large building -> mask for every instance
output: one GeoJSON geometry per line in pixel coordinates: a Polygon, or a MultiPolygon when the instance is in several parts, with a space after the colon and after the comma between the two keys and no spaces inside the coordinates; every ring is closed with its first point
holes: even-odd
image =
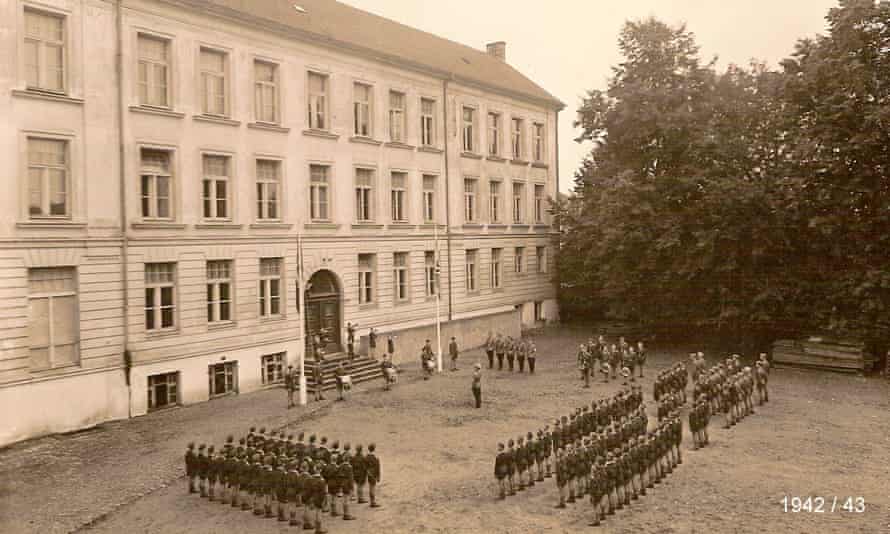
{"type": "Polygon", "coordinates": [[[10,0],[0,5],[0,170],[0,444],[262,387],[280,381],[282,366],[300,361],[309,335],[319,332],[330,351],[341,348],[347,322],[357,323],[362,346],[372,325],[384,336],[399,333],[397,358],[414,360],[424,337],[430,337],[438,311],[447,333],[459,333],[465,346],[478,345],[489,330],[509,332],[558,317],[549,265],[555,240],[547,203],[557,192],[557,119],[562,103],[507,64],[505,44],[497,41],[481,52],[330,0],[10,0]]]}

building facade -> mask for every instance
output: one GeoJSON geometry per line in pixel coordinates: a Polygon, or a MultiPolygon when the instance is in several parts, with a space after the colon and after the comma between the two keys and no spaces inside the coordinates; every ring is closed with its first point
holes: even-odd
{"type": "Polygon", "coordinates": [[[555,249],[548,200],[557,193],[557,118],[561,103],[507,65],[503,42],[478,51],[328,0],[256,2],[247,12],[237,0],[13,0],[4,4],[0,67],[2,182],[0,240],[0,444],[272,385],[307,352],[306,338],[318,332],[331,352],[343,347],[346,322],[357,323],[362,343],[369,328],[400,335],[397,360],[415,360],[418,338],[430,335],[437,313],[445,324],[461,325],[465,346],[478,345],[491,328],[510,332],[559,317],[548,263],[555,249]]]}

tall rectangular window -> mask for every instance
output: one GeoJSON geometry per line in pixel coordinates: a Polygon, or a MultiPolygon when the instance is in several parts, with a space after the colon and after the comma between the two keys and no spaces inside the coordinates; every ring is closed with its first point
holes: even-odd
{"type": "Polygon", "coordinates": [[[431,99],[423,98],[421,100],[421,145],[427,147],[431,147],[435,145],[435,101],[431,99]]]}
{"type": "Polygon", "coordinates": [[[207,319],[209,323],[232,321],[232,262],[228,260],[213,260],[206,263],[207,293],[207,319]]]}
{"type": "Polygon", "coordinates": [[[522,119],[518,118],[512,118],[512,156],[514,160],[521,160],[524,154],[523,145],[524,144],[523,133],[524,123],[522,119]]]}
{"type": "Polygon", "coordinates": [[[436,176],[432,175],[423,175],[423,212],[424,222],[431,223],[435,221],[436,185],[436,176]]]}
{"type": "Polygon", "coordinates": [[[308,106],[308,121],[310,129],[324,130],[328,130],[327,110],[328,76],[323,74],[312,72],[308,72],[308,93],[309,97],[308,106]]]}
{"type": "Polygon", "coordinates": [[[27,88],[60,93],[65,91],[66,75],[65,18],[57,15],[26,9],[24,13],[25,17],[25,36],[24,41],[26,80],[27,88]]]}
{"type": "Polygon", "coordinates": [[[498,248],[491,249],[490,272],[490,283],[492,289],[502,288],[502,249],[498,248]]]}
{"type": "Polygon", "coordinates": [[[489,181],[489,210],[490,220],[493,224],[501,221],[501,181],[489,181]]]}
{"type": "Polygon", "coordinates": [[[364,137],[372,137],[372,86],[360,83],[354,83],[354,102],[353,106],[354,124],[354,135],[364,137]]]}
{"type": "Polygon", "coordinates": [[[272,221],[280,219],[280,212],[279,205],[281,181],[280,174],[280,162],[275,160],[270,160],[258,159],[256,162],[256,182],[257,220],[272,221]]]}
{"type": "Polygon", "coordinates": [[[29,214],[32,218],[43,217],[65,217],[70,216],[69,203],[69,166],[67,141],[36,138],[28,138],[28,168],[29,214]]]}
{"type": "Polygon", "coordinates": [[[405,104],[406,102],[404,94],[396,91],[390,91],[389,127],[390,140],[394,142],[404,142],[406,137],[405,134],[405,119],[406,113],[405,104]]]}
{"type": "Polygon", "coordinates": [[[148,392],[148,407],[150,411],[176,405],[178,403],[179,373],[176,372],[154,375],[147,376],[148,392]]]}
{"type": "Polygon", "coordinates": [[[500,156],[501,132],[501,117],[499,113],[490,112],[488,115],[488,135],[489,155],[494,156],[500,156]]]}
{"type": "Polygon", "coordinates": [[[312,221],[329,221],[329,167],[324,165],[310,165],[310,216],[312,221]]]}
{"type": "Polygon", "coordinates": [[[537,271],[540,275],[547,272],[547,260],[546,247],[540,246],[536,248],[536,255],[537,271]]]}
{"type": "Polygon", "coordinates": [[[272,317],[281,315],[282,309],[282,260],[279,258],[260,258],[259,299],[259,315],[262,317],[272,317]]]}
{"type": "Polygon", "coordinates": [[[534,315],[535,321],[545,321],[543,302],[541,301],[534,301],[534,315]]]}
{"type": "Polygon", "coordinates": [[[261,380],[262,384],[270,384],[279,383],[284,381],[284,373],[285,353],[280,353],[270,354],[261,356],[261,380]]]}
{"type": "Polygon", "coordinates": [[[208,115],[227,116],[227,100],[226,96],[227,88],[227,53],[216,50],[201,48],[200,53],[200,79],[202,94],[202,112],[208,115]]]}
{"type": "Polygon", "coordinates": [[[477,185],[477,180],[475,179],[466,178],[464,181],[465,219],[466,222],[474,222],[476,219],[476,207],[477,185]]]}
{"type": "Polygon", "coordinates": [[[466,289],[469,293],[477,290],[477,252],[476,248],[471,250],[467,250],[465,254],[465,275],[466,289]]]}
{"type": "Polygon", "coordinates": [[[74,268],[37,268],[28,270],[28,307],[29,366],[33,371],[78,364],[79,323],[77,309],[78,304],[76,274],[74,268]]]}
{"type": "Polygon", "coordinates": [[[402,172],[393,172],[391,175],[391,216],[393,222],[408,222],[407,199],[406,187],[407,185],[407,174],[402,172]]]}
{"type": "Polygon", "coordinates": [[[438,271],[436,263],[436,256],[434,251],[425,251],[424,255],[425,265],[425,290],[426,296],[430,297],[435,295],[437,290],[437,285],[438,271]]]}
{"type": "Polygon", "coordinates": [[[369,222],[373,221],[373,197],[373,183],[374,173],[372,169],[359,168],[355,170],[356,214],[356,222],[369,222]]]}
{"type": "Polygon", "coordinates": [[[374,263],[375,259],[373,254],[358,254],[358,271],[359,281],[358,285],[359,293],[359,304],[368,304],[374,301],[373,279],[374,269],[374,263]]]}
{"type": "Polygon", "coordinates": [[[164,39],[144,34],[138,34],[138,83],[139,103],[146,106],[169,107],[170,103],[169,89],[170,85],[170,76],[169,41],[164,39]]]}
{"type": "Polygon", "coordinates": [[[174,328],[175,324],[175,263],[146,263],[145,268],[145,305],[144,310],[146,331],[157,331],[174,328]]]}
{"type": "Polygon", "coordinates": [[[462,146],[463,152],[472,153],[475,151],[475,121],[476,111],[474,108],[464,106],[462,112],[462,146]]]}
{"type": "Polygon", "coordinates": [[[513,219],[514,223],[519,223],[523,222],[525,197],[524,184],[519,182],[513,182],[513,219]]]}
{"type": "Polygon", "coordinates": [[[397,302],[403,302],[408,300],[409,296],[409,275],[408,264],[409,256],[407,252],[398,252],[393,254],[393,261],[394,265],[393,269],[394,281],[394,297],[397,302]]]}
{"type": "Polygon", "coordinates": [[[543,185],[534,185],[534,198],[535,222],[540,223],[544,221],[545,206],[544,187],[543,185]]]}
{"type": "Polygon", "coordinates": [[[278,103],[278,66],[272,63],[256,60],[254,62],[254,82],[255,86],[254,105],[255,121],[276,124],[279,122],[278,103]]]}
{"type": "Polygon", "coordinates": [[[202,194],[203,218],[209,220],[226,220],[230,217],[228,204],[229,202],[230,158],[226,156],[210,155],[203,155],[203,171],[202,194]]]}
{"type": "Polygon", "coordinates": [[[515,247],[514,254],[514,272],[517,274],[522,274],[524,270],[524,247],[515,247]]]}
{"type": "Polygon", "coordinates": [[[542,162],[545,158],[545,148],[544,125],[541,123],[534,123],[533,128],[533,136],[534,158],[535,162],[542,162]]]}
{"type": "Polygon", "coordinates": [[[141,196],[141,209],[143,218],[162,220],[172,218],[172,196],[173,178],[170,161],[171,152],[152,149],[141,149],[141,158],[140,186],[141,196]]]}

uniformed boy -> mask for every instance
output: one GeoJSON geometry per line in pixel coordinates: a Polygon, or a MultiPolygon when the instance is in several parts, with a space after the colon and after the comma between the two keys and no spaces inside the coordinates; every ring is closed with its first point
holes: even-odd
{"type": "MultiPolygon", "coordinates": [[[[340,463],[338,467],[338,480],[339,484],[338,493],[342,503],[343,520],[353,520],[357,518],[349,513],[349,503],[350,497],[353,492],[353,488],[355,483],[353,470],[350,457],[348,453],[344,453],[340,459],[340,463]]],[[[348,444],[343,448],[348,449],[348,444]]]]}
{"type": "Polygon", "coordinates": [[[508,456],[503,443],[498,443],[498,451],[495,460],[494,471],[494,475],[498,483],[499,493],[499,499],[504,500],[506,496],[506,484],[508,456]]]}
{"type": "Polygon", "coordinates": [[[518,491],[524,491],[526,487],[526,479],[525,477],[527,465],[527,451],[524,443],[524,439],[521,435],[517,440],[516,447],[514,455],[516,467],[517,476],[519,484],[518,491]]]}
{"type": "Polygon", "coordinates": [[[566,489],[567,479],[565,449],[560,447],[556,452],[556,481],[559,497],[559,503],[554,507],[562,509],[566,508],[566,489]]]}
{"type": "Polygon", "coordinates": [[[512,372],[514,371],[514,363],[516,354],[516,350],[515,341],[509,336],[506,342],[505,351],[506,349],[506,355],[508,366],[509,371],[512,372]]]}
{"type": "Polygon", "coordinates": [[[495,351],[498,363],[498,370],[503,370],[503,365],[505,353],[505,342],[503,338],[502,334],[498,333],[494,343],[495,351]]]}
{"type": "Polygon", "coordinates": [[[522,340],[518,340],[516,349],[517,355],[517,360],[519,372],[522,373],[524,372],[526,357],[526,343],[522,340]]]}
{"type": "Polygon", "coordinates": [[[369,491],[370,507],[374,508],[381,507],[376,501],[376,486],[381,480],[381,468],[379,460],[376,456],[375,452],[376,448],[375,444],[371,443],[368,447],[368,453],[365,458],[367,468],[369,491]]]}
{"type": "Polygon", "coordinates": [[[326,462],[322,474],[327,488],[326,505],[330,512],[331,517],[337,517],[339,514],[337,510],[337,497],[339,489],[339,470],[338,463],[339,459],[337,454],[332,454],[330,458],[330,462],[326,462]]]}
{"type": "Polygon", "coordinates": [[[509,495],[512,496],[516,494],[515,473],[516,475],[516,452],[514,448],[514,439],[508,439],[507,464],[507,478],[509,485],[509,495]]]}
{"type": "MultiPolygon", "coordinates": [[[[323,534],[327,531],[323,528],[322,519],[322,510],[326,497],[326,484],[321,471],[325,467],[324,462],[318,462],[314,464],[313,472],[313,476],[311,480],[312,496],[312,508],[315,513],[314,521],[316,534],[323,534]]],[[[304,530],[307,530],[305,522],[304,524],[304,530]]]]}
{"type": "Polygon", "coordinates": [[[187,450],[184,456],[186,472],[188,479],[188,493],[196,493],[197,491],[195,483],[197,476],[196,462],[197,456],[194,449],[195,447],[194,443],[188,443],[187,450]]]}
{"type": "Polygon", "coordinates": [[[495,339],[492,332],[490,330],[485,342],[485,351],[488,359],[489,365],[489,370],[493,369],[494,365],[495,349],[495,339]]]}
{"type": "Polygon", "coordinates": [[[451,371],[458,371],[457,362],[459,355],[459,348],[456,339],[456,337],[452,336],[449,345],[449,353],[451,361],[451,371]]]}
{"type": "Polygon", "coordinates": [[[365,498],[365,486],[367,483],[367,467],[362,445],[358,444],[355,451],[355,455],[352,456],[351,461],[353,468],[353,475],[355,480],[357,501],[358,504],[364,504],[368,502],[365,498]]]}

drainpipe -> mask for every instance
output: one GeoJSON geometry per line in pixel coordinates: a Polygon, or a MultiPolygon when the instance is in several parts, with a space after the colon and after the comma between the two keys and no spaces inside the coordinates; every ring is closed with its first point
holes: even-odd
{"type": "MultiPolygon", "coordinates": [[[[452,321],[453,313],[452,261],[450,211],[450,191],[449,166],[449,143],[448,103],[447,96],[448,79],[443,79],[443,113],[444,135],[444,159],[446,199],[446,241],[447,263],[448,273],[447,277],[448,289],[448,322],[452,321]]],[[[438,220],[434,223],[438,226],[438,220]]]]}
{"type": "Polygon", "coordinates": [[[128,321],[128,235],[126,189],[125,141],[124,130],[125,107],[123,72],[123,39],[122,0],[115,0],[115,14],[117,35],[116,44],[116,64],[118,121],[117,119],[119,152],[119,213],[121,228],[121,261],[122,299],[123,343],[124,351],[123,358],[125,378],[128,395],[128,416],[132,418],[132,394],[133,388],[131,378],[132,358],[129,350],[128,321]]]}

